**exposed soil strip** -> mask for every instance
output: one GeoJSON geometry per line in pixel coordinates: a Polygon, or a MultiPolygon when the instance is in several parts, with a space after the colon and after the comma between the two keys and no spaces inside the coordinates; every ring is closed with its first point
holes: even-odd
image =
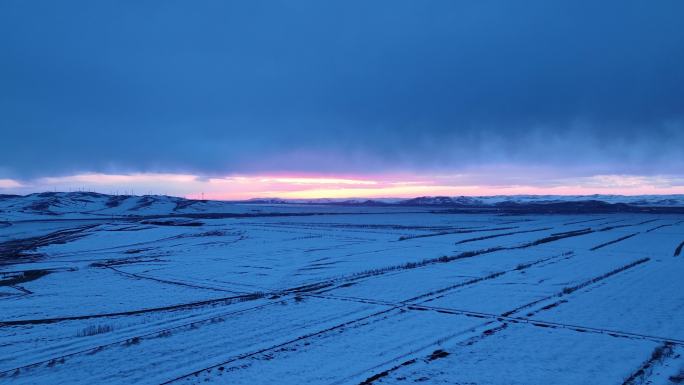
{"type": "Polygon", "coordinates": [[[548,228],[543,228],[528,230],[511,232],[479,237],[466,239],[455,243],[456,245],[466,243],[482,240],[490,239],[500,237],[518,234],[536,232],[549,230],[553,228],[547,227],[548,228]]]}
{"type": "Polygon", "coordinates": [[[683,247],[684,249],[684,241],[682,241],[675,250],[673,257],[677,257],[681,254],[683,247]]]}
{"type": "Polygon", "coordinates": [[[636,225],[641,225],[654,222],[657,221],[661,220],[659,219],[651,219],[653,220],[648,220],[635,224],[636,225]]]}
{"type": "Polygon", "coordinates": [[[553,235],[530,242],[524,244],[519,246],[513,248],[520,249],[538,245],[553,242],[562,239],[589,234],[595,231],[589,228],[587,229],[581,230],[564,233],[558,233],[557,235],[553,235]]]}
{"type": "MultiPolygon", "coordinates": [[[[589,228],[578,230],[560,233],[555,233],[550,236],[536,240],[522,245],[514,248],[525,248],[555,241],[566,238],[584,235],[589,234],[595,232],[602,232],[620,228],[628,227],[637,226],[653,222],[659,219],[654,219],[652,220],[648,220],[634,224],[619,225],[603,227],[596,230],[589,228]]],[[[623,240],[623,238],[615,241],[618,242],[623,240]]],[[[598,245],[602,247],[608,245],[598,245]]],[[[624,238],[625,239],[635,235],[631,235],[631,236],[624,238]]]]}
{"type": "Polygon", "coordinates": [[[4,266],[19,263],[33,261],[40,258],[41,254],[28,254],[38,248],[54,244],[63,244],[86,236],[85,231],[98,225],[98,224],[56,231],[42,236],[12,240],[0,243],[0,266],[4,266]]]}
{"type": "Polygon", "coordinates": [[[608,231],[615,229],[621,228],[635,226],[640,224],[624,224],[626,225],[621,225],[609,226],[601,228],[595,231],[601,232],[608,231]]]}
{"type": "Polygon", "coordinates": [[[624,381],[621,385],[633,385],[642,384],[652,372],[654,366],[674,354],[673,343],[665,342],[665,343],[655,348],[649,359],[644,362],[641,366],[624,381]]]}
{"type": "Polygon", "coordinates": [[[418,360],[415,358],[406,361],[402,363],[384,371],[380,372],[369,377],[363,381],[358,384],[361,385],[368,385],[373,384],[377,380],[384,377],[388,376],[390,373],[395,371],[402,367],[411,365],[418,360]]]}
{"type": "Polygon", "coordinates": [[[417,235],[403,236],[398,239],[400,241],[422,238],[432,237],[445,235],[473,233],[482,232],[496,231],[505,230],[515,229],[519,227],[498,227],[500,228],[478,229],[471,229],[451,231],[446,231],[434,233],[417,235]]]}
{"type": "Polygon", "coordinates": [[[597,250],[606,246],[628,239],[637,235],[641,233],[632,233],[634,234],[627,235],[611,241],[606,242],[591,248],[590,250],[593,251],[597,250]]]}
{"type": "Polygon", "coordinates": [[[564,223],[563,225],[568,225],[584,223],[590,222],[603,220],[608,219],[604,217],[602,218],[598,218],[586,220],[577,221],[573,222],[564,223]]]}
{"type": "Polygon", "coordinates": [[[654,227],[645,231],[646,233],[651,232],[661,228],[673,226],[680,224],[682,222],[678,222],[678,223],[665,224],[654,227]]]}
{"type": "Polygon", "coordinates": [[[15,273],[0,273],[0,275],[4,278],[0,280],[0,286],[12,286],[31,281],[38,279],[52,272],[48,270],[26,270],[26,271],[15,273]]]}
{"type": "Polygon", "coordinates": [[[587,228],[586,228],[575,230],[568,231],[556,233],[549,234],[552,236],[559,236],[572,235],[581,234],[586,232],[590,230],[593,230],[589,227],[587,228]]]}

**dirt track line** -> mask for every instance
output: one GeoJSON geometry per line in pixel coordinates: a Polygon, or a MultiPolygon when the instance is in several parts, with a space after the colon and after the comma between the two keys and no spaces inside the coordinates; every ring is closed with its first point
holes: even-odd
{"type": "Polygon", "coordinates": [[[95,314],[76,316],[57,317],[53,318],[35,319],[13,320],[0,321],[0,327],[30,325],[48,324],[66,321],[80,320],[122,316],[135,315],[154,312],[184,309],[226,302],[229,304],[237,302],[249,301],[262,298],[266,295],[262,293],[253,293],[251,294],[227,297],[172,305],[154,308],[149,308],[120,312],[95,314]]]}
{"type": "Polygon", "coordinates": [[[244,292],[237,292],[232,290],[224,289],[208,286],[204,286],[185,283],[177,281],[158,278],[132,273],[125,272],[116,268],[112,266],[105,266],[105,268],[109,269],[119,274],[126,276],[130,278],[146,280],[150,280],[162,283],[194,288],[210,290],[224,292],[241,294],[244,295],[250,293],[244,292]]]}

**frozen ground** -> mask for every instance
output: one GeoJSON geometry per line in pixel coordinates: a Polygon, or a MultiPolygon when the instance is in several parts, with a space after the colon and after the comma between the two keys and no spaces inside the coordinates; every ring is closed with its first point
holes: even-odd
{"type": "Polygon", "coordinates": [[[87,197],[28,204],[5,198],[0,229],[0,384],[195,384],[409,384],[684,384],[684,252],[676,253],[684,239],[684,214],[505,215],[495,214],[462,214],[425,207],[370,207],[278,204],[260,206],[198,202],[189,205],[169,198],[147,202],[131,198],[87,197]],[[172,217],[174,212],[194,215],[172,217]],[[236,215],[203,215],[217,212],[236,215]]]}

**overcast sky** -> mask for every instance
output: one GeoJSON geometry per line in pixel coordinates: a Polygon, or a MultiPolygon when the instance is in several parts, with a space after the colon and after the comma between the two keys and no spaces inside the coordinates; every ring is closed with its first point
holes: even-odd
{"type": "Polygon", "coordinates": [[[466,178],[467,184],[544,186],[607,175],[629,178],[657,178],[670,187],[684,177],[684,4],[681,0],[654,1],[456,1],[274,1],[39,1],[3,0],[0,6],[0,192],[18,187],[47,188],[40,180],[78,175],[195,175],[199,180],[236,175],[300,175],[374,177],[391,175],[398,184],[404,177],[466,178]]]}

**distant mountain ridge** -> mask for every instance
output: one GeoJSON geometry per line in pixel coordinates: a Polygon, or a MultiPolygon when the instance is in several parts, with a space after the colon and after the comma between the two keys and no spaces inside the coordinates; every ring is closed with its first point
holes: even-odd
{"type": "Polygon", "coordinates": [[[268,198],[239,201],[221,201],[189,199],[162,195],[112,195],[90,192],[45,192],[26,195],[0,195],[0,220],[16,220],[36,218],[96,218],[114,216],[131,216],[140,217],[166,215],[197,215],[209,213],[242,213],[271,211],[276,212],[299,206],[393,207],[412,207],[439,210],[459,210],[463,212],[542,213],[597,213],[620,212],[663,212],[684,213],[684,195],[654,195],[632,196],[603,195],[577,196],[532,195],[467,197],[427,196],[405,199],[395,198],[373,199],[290,199],[268,198]]]}
{"type": "Polygon", "coordinates": [[[410,206],[475,207],[502,206],[513,204],[543,204],[586,201],[597,201],[612,204],[620,203],[638,206],[684,207],[684,195],[642,195],[632,196],[610,195],[499,195],[497,196],[458,196],[454,197],[444,196],[424,196],[408,199],[394,198],[360,199],[332,199],[328,198],[318,199],[299,199],[259,198],[243,201],[258,204],[325,204],[348,205],[387,205],[410,206]]]}

